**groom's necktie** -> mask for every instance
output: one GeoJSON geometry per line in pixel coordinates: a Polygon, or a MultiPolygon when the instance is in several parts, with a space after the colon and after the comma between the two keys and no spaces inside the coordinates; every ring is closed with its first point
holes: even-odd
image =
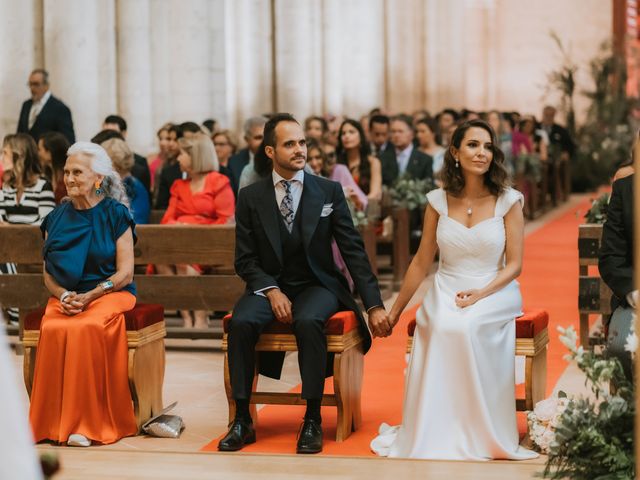
{"type": "Polygon", "coordinates": [[[293,196],[291,190],[291,181],[281,180],[281,184],[282,184],[285,190],[285,195],[280,205],[280,211],[283,218],[288,231],[291,233],[293,225],[294,217],[293,200],[293,196]]]}

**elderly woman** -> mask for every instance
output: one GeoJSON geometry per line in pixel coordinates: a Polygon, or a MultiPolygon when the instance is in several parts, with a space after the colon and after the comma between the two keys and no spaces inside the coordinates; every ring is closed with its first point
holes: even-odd
{"type": "Polygon", "coordinates": [[[64,179],[70,201],[64,202],[49,214],[41,226],[45,239],[43,251],[45,285],[51,293],[42,322],[31,397],[30,419],[36,441],[49,440],[74,446],[89,446],[92,442],[107,444],[137,433],[137,428],[128,383],[127,366],[128,352],[124,313],[135,307],[134,260],[135,225],[127,206],[128,200],[120,178],[103,148],[89,142],[78,142],[69,149],[64,171],[64,179]]]}
{"type": "MultiPolygon", "coordinates": [[[[203,224],[208,225],[229,223],[235,213],[235,198],[228,177],[218,173],[218,162],[214,147],[209,137],[204,134],[198,133],[188,139],[182,137],[179,142],[180,148],[178,159],[181,171],[187,175],[187,179],[178,179],[173,183],[168,207],[161,221],[162,224],[203,224]]],[[[202,274],[206,268],[199,265],[156,265],[159,274],[197,275],[202,274]]],[[[193,317],[189,311],[181,310],[185,327],[207,328],[208,315],[206,311],[194,311],[193,317]]]]}
{"type": "Polygon", "coordinates": [[[150,206],[149,194],[140,180],[131,175],[131,171],[134,164],[134,154],[124,140],[117,138],[112,138],[100,144],[111,158],[115,171],[119,174],[126,191],[129,202],[131,213],[136,224],[149,224],[150,206]]]}
{"type": "Polygon", "coordinates": [[[228,166],[229,160],[236,153],[238,144],[237,138],[233,132],[229,130],[222,130],[213,134],[211,138],[214,144],[215,149],[219,164],[219,172],[230,178],[231,178],[231,171],[228,166]]]}

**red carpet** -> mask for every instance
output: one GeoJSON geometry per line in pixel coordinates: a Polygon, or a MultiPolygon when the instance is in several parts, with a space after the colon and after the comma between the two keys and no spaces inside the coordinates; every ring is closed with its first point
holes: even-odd
{"type": "MultiPolygon", "coordinates": [[[[525,238],[525,251],[524,266],[520,281],[525,308],[545,308],[550,314],[547,393],[551,392],[567,364],[562,358],[566,351],[557,338],[556,326],[578,325],[577,297],[578,293],[578,266],[577,235],[578,227],[589,204],[585,202],[525,238]]],[[[379,425],[383,422],[397,424],[401,422],[404,381],[405,353],[407,338],[406,327],[408,319],[401,320],[390,338],[375,340],[372,349],[365,357],[365,369],[362,399],[363,427],[341,443],[335,442],[336,408],[323,407],[324,447],[323,454],[351,456],[373,456],[368,447],[371,439],[376,436],[379,425]]],[[[259,411],[259,423],[257,427],[258,442],[244,448],[242,452],[295,454],[296,435],[304,412],[304,407],[267,406],[259,411]]],[[[203,451],[217,451],[217,438],[202,448],[203,451]]],[[[524,415],[519,415],[520,432],[525,431],[524,415]]],[[[332,383],[327,381],[327,391],[332,391],[332,383]]]]}

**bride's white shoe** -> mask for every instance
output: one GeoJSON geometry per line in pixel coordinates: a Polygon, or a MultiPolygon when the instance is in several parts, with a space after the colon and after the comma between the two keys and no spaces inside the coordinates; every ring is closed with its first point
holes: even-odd
{"type": "Polygon", "coordinates": [[[71,434],[68,439],[67,441],[67,445],[69,446],[82,447],[89,447],[91,444],[91,440],[90,440],[82,434],[76,434],[78,433],[74,434],[71,434]]]}

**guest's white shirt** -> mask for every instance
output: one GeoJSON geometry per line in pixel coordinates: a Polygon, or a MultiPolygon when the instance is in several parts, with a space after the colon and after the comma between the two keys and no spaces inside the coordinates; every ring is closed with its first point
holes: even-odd
{"type": "Polygon", "coordinates": [[[409,162],[409,159],[412,153],[414,147],[411,142],[408,147],[401,151],[396,148],[396,153],[397,161],[399,169],[399,174],[401,175],[405,172],[409,162]]]}
{"type": "MultiPolygon", "coordinates": [[[[293,207],[294,219],[300,202],[302,193],[304,180],[304,171],[300,169],[291,180],[291,192],[293,199],[293,207]]],[[[286,194],[285,186],[280,182],[285,179],[274,170],[272,172],[272,176],[278,210],[286,194]]]]}
{"type": "Polygon", "coordinates": [[[28,122],[29,122],[28,128],[32,128],[33,124],[34,124],[37,117],[40,113],[51,96],[51,91],[47,89],[47,92],[42,96],[40,100],[33,102],[29,114],[29,118],[28,122]]]}

